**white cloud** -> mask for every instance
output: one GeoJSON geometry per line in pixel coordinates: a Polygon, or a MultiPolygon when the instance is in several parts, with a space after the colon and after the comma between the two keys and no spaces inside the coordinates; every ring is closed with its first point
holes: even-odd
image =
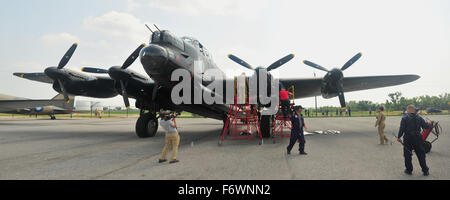
{"type": "Polygon", "coordinates": [[[64,33],[52,34],[48,34],[44,35],[39,39],[44,45],[51,46],[65,45],[77,42],[80,40],[79,38],[71,34],[63,32],[64,33]]]}
{"type": "Polygon", "coordinates": [[[142,21],[131,14],[114,11],[111,11],[99,17],[88,17],[84,20],[83,25],[86,29],[96,31],[101,33],[105,35],[111,39],[120,40],[126,40],[126,42],[142,42],[148,40],[149,34],[148,30],[144,26],[145,22],[142,21]]]}
{"type": "Polygon", "coordinates": [[[141,3],[140,3],[135,0],[127,0],[126,3],[128,11],[134,10],[142,6],[141,3]]]}
{"type": "Polygon", "coordinates": [[[269,6],[268,0],[253,1],[249,1],[229,0],[225,1],[221,0],[192,0],[188,1],[182,0],[152,0],[147,3],[147,5],[152,8],[156,8],[168,11],[182,14],[190,16],[219,15],[217,16],[236,16],[241,17],[245,19],[256,19],[261,13],[263,9],[269,6]]]}

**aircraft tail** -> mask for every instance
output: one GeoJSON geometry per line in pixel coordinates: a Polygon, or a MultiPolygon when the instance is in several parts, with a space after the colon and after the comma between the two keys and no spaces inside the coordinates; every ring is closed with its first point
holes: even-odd
{"type": "MultiPolygon", "coordinates": [[[[65,100],[63,105],[62,108],[71,110],[72,108],[73,110],[75,100],[75,96],[69,96],[69,98],[70,102],[68,103],[66,103],[65,100]]],[[[63,94],[59,94],[55,96],[50,100],[54,101],[55,100],[59,101],[64,100],[64,95],[63,94]]]]}

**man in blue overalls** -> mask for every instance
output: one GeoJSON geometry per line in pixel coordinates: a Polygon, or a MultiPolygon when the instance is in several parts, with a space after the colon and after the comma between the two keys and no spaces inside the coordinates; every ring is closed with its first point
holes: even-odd
{"type": "Polygon", "coordinates": [[[412,150],[414,150],[418,158],[424,176],[429,176],[429,169],[426,164],[425,153],[423,142],[421,134],[421,128],[425,129],[429,129],[431,128],[429,124],[425,122],[425,120],[416,113],[416,109],[412,104],[406,107],[407,114],[402,118],[397,141],[401,143],[401,139],[402,135],[404,139],[404,150],[405,168],[406,166],[405,173],[411,175],[413,170],[412,159],[412,150]]]}
{"type": "Polygon", "coordinates": [[[307,129],[306,124],[305,126],[304,119],[302,114],[302,106],[295,106],[294,109],[295,111],[291,117],[292,127],[291,131],[290,142],[287,148],[287,154],[290,154],[290,152],[297,141],[298,140],[300,141],[299,148],[300,154],[303,155],[307,155],[307,154],[304,150],[305,144],[305,140],[304,135],[303,128],[307,129]]]}

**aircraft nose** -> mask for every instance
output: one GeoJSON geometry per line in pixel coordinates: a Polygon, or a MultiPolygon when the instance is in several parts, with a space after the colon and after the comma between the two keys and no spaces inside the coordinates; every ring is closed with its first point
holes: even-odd
{"type": "Polygon", "coordinates": [[[163,65],[167,62],[168,58],[168,54],[166,49],[165,48],[158,45],[152,44],[148,46],[143,48],[140,53],[140,58],[141,62],[144,67],[148,67],[151,70],[157,69],[163,67],[163,65]]]}

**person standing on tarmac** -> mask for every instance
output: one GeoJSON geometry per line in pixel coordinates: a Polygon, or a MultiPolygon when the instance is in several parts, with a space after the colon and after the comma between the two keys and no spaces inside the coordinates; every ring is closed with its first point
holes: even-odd
{"type": "Polygon", "coordinates": [[[384,131],[385,127],[385,123],[386,117],[383,112],[384,110],[384,108],[383,107],[379,107],[378,111],[377,120],[375,126],[376,128],[378,125],[378,132],[380,139],[380,143],[381,145],[386,144],[388,144],[389,140],[388,139],[385,135],[384,131]]]}
{"type": "Polygon", "coordinates": [[[171,158],[169,162],[170,164],[175,163],[180,161],[176,159],[178,151],[179,141],[180,143],[180,137],[178,133],[176,125],[174,122],[175,118],[171,118],[167,112],[160,112],[160,118],[161,116],[160,124],[163,128],[165,131],[165,145],[159,160],[159,163],[165,162],[167,161],[166,156],[168,152],[170,147],[172,146],[173,150],[171,158]]]}
{"type": "Polygon", "coordinates": [[[294,110],[295,111],[291,117],[292,127],[291,131],[290,142],[287,148],[287,154],[291,154],[290,153],[297,140],[300,140],[299,149],[300,154],[302,155],[306,155],[308,154],[304,151],[305,145],[305,141],[303,127],[306,131],[307,130],[302,113],[302,106],[296,106],[295,105],[294,110]]]}
{"type": "Polygon", "coordinates": [[[403,135],[404,156],[404,160],[406,168],[404,172],[409,175],[411,175],[413,170],[412,159],[412,150],[414,150],[416,154],[420,164],[424,176],[429,176],[429,169],[426,163],[426,157],[422,138],[421,133],[421,129],[430,129],[432,125],[430,126],[423,118],[416,114],[416,110],[413,104],[406,107],[407,114],[402,118],[401,122],[397,141],[401,143],[401,138],[403,135]]]}

